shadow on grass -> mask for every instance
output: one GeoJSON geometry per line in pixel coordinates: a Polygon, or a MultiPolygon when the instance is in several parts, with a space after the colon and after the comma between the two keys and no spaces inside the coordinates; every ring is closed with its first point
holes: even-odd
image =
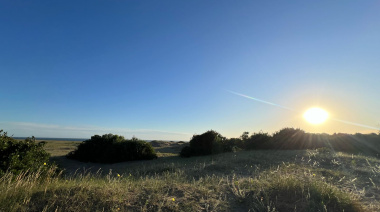
{"type": "Polygon", "coordinates": [[[51,161],[54,161],[60,168],[64,169],[64,174],[70,176],[77,174],[99,174],[103,176],[109,175],[110,171],[114,173],[135,173],[144,168],[146,173],[155,174],[154,168],[161,173],[167,169],[163,167],[173,163],[178,162],[179,156],[171,156],[161,157],[157,159],[151,160],[129,161],[117,163],[109,164],[102,163],[82,162],[75,160],[66,158],[66,156],[55,156],[51,157],[51,161]]]}

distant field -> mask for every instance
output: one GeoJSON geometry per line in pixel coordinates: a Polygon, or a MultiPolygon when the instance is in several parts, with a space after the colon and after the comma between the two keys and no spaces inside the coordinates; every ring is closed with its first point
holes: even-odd
{"type": "MultiPolygon", "coordinates": [[[[48,153],[50,153],[52,157],[54,157],[63,156],[76,149],[76,147],[82,142],[80,141],[52,141],[48,140],[44,142],[46,142],[45,149],[48,153]]],[[[38,140],[35,142],[40,142],[44,140],[38,140]]]]}
{"type": "Polygon", "coordinates": [[[69,141],[47,141],[46,149],[61,168],[67,169],[63,178],[53,178],[49,181],[31,187],[26,181],[24,187],[22,183],[2,185],[7,192],[0,194],[0,205],[9,204],[13,211],[131,211],[320,211],[380,211],[380,159],[376,157],[339,153],[327,153],[314,150],[271,150],[245,151],[208,156],[185,158],[178,157],[179,150],[186,144],[171,142],[165,142],[153,143],[160,157],[155,160],[107,164],[84,163],[66,159],[64,155],[74,149],[80,143],[69,141]],[[8,203],[13,198],[15,203],[8,203]]]}
{"type": "MultiPolygon", "coordinates": [[[[125,168],[125,164],[139,164],[141,163],[148,164],[155,161],[138,161],[122,163],[112,164],[107,164],[85,163],[79,162],[74,160],[70,160],[65,157],[68,153],[76,149],[76,147],[82,142],[78,141],[60,141],[40,140],[35,141],[37,142],[46,141],[45,150],[51,154],[51,159],[56,162],[59,166],[63,168],[69,173],[74,173],[78,169],[89,169],[97,171],[99,169],[107,170],[111,169],[117,170],[125,168]]],[[[184,143],[172,142],[160,141],[158,142],[154,142],[153,146],[156,151],[159,158],[169,159],[169,157],[178,157],[179,153],[183,146],[188,145],[188,143],[182,144],[184,143]]]]}
{"type": "MultiPolygon", "coordinates": [[[[66,141],[46,140],[36,140],[36,142],[46,141],[45,150],[49,153],[50,153],[52,157],[56,157],[63,156],[72,151],[76,149],[76,147],[82,142],[80,141],[66,141]]],[[[184,145],[187,145],[187,143],[172,142],[164,141],[153,141],[152,145],[156,151],[159,157],[174,156],[178,156],[180,151],[184,145]]]]}

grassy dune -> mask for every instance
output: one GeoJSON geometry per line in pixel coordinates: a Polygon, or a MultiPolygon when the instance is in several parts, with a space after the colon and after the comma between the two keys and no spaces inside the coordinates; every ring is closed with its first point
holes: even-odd
{"type": "Polygon", "coordinates": [[[52,159],[67,170],[59,175],[40,176],[36,173],[24,176],[5,175],[0,180],[0,211],[250,211],[380,211],[380,158],[358,155],[312,151],[269,150],[246,151],[199,157],[181,158],[177,156],[182,144],[174,143],[163,143],[154,147],[161,155],[157,160],[107,164],[82,163],[65,159],[64,155],[76,147],[76,142],[60,142],[52,141],[45,146],[52,155],[52,159]]]}

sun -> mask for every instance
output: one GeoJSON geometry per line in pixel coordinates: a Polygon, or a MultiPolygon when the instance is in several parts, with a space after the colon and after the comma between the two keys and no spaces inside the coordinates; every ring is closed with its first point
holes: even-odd
{"type": "Polygon", "coordinates": [[[326,121],[327,120],[329,115],[328,114],[326,111],[320,108],[314,107],[315,108],[311,108],[306,111],[303,116],[306,120],[307,121],[312,124],[320,124],[326,121]]]}

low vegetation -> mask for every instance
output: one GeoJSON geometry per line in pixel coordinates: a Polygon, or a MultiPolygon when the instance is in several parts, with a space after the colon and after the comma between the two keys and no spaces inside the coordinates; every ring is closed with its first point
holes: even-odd
{"type": "Polygon", "coordinates": [[[54,165],[49,163],[50,154],[45,151],[43,147],[46,143],[42,142],[37,143],[34,137],[25,139],[26,140],[20,141],[16,140],[8,136],[7,133],[0,129],[0,176],[4,175],[6,172],[16,174],[23,172],[29,172],[40,171],[49,169],[49,167],[54,165]]]}
{"type": "Polygon", "coordinates": [[[256,150],[180,159],[171,157],[143,163],[127,163],[112,170],[82,170],[58,176],[41,176],[38,172],[27,177],[9,173],[0,178],[0,211],[250,211],[378,211],[380,207],[380,190],[379,186],[380,162],[378,158],[340,153],[296,150],[256,150]]]}
{"type": "Polygon", "coordinates": [[[225,152],[225,144],[226,138],[222,136],[217,132],[212,130],[211,130],[199,135],[194,135],[190,141],[190,145],[183,148],[180,154],[182,157],[186,157],[203,155],[218,154],[224,152],[225,152]]]}
{"type": "Polygon", "coordinates": [[[113,163],[129,161],[138,160],[148,160],[152,159],[157,158],[155,151],[152,146],[148,143],[144,141],[134,138],[127,140],[122,136],[110,134],[106,134],[101,136],[97,135],[92,136],[91,139],[85,141],[80,144],[75,151],[71,152],[67,155],[68,158],[77,160],[85,162],[106,163],[113,163]]]}
{"type": "MultiPolygon", "coordinates": [[[[268,211],[380,211],[380,157],[372,154],[339,152],[327,147],[312,150],[254,149],[250,151],[242,151],[248,146],[257,146],[254,142],[248,140],[251,136],[247,133],[230,143],[218,133],[212,131],[206,136],[201,136],[196,139],[213,138],[217,143],[218,154],[186,158],[178,158],[180,147],[191,145],[175,142],[159,142],[155,144],[162,154],[171,153],[169,157],[163,156],[156,160],[110,164],[85,163],[66,159],[59,164],[67,171],[57,174],[53,166],[44,174],[39,170],[27,174],[6,172],[0,179],[0,211],[268,211]],[[177,150],[177,156],[173,156],[172,150],[177,150]],[[228,150],[232,143],[235,150],[228,150]]],[[[254,134],[253,138],[259,138],[267,142],[265,134],[254,134]]],[[[60,148],[54,145],[48,146],[51,150],[60,148]]],[[[67,143],[61,142],[66,151],[67,143]]],[[[77,144],[73,142],[72,149],[76,148],[77,144]]]]}
{"type": "Polygon", "coordinates": [[[181,155],[182,157],[186,157],[211,154],[218,154],[222,152],[230,152],[238,150],[253,150],[266,149],[289,150],[302,150],[324,148],[350,153],[364,153],[368,155],[376,155],[380,154],[380,134],[362,134],[358,133],[353,135],[340,133],[331,135],[327,134],[323,134],[307,133],[301,129],[289,128],[284,128],[271,135],[267,133],[260,132],[249,135],[249,132],[245,132],[238,138],[233,138],[227,139],[220,134],[212,130],[200,135],[194,135],[190,142],[190,146],[182,148],[181,155]]]}

